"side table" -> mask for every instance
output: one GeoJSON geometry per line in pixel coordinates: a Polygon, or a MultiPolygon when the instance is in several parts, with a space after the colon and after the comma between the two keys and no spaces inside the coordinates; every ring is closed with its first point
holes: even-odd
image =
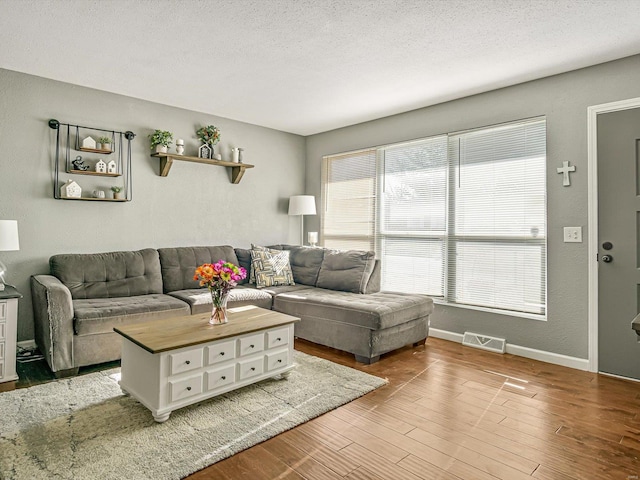
{"type": "Polygon", "coordinates": [[[18,299],[23,297],[14,286],[5,285],[5,290],[0,291],[0,392],[15,389],[15,382],[18,378],[16,371],[17,320],[18,304],[18,299]]]}

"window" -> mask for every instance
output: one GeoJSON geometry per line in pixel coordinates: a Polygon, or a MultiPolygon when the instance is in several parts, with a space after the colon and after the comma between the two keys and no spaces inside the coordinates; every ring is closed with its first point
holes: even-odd
{"type": "Polygon", "coordinates": [[[383,290],[430,294],[448,303],[541,315],[546,313],[546,124],[543,118],[465,132],[445,135],[348,154],[325,157],[323,168],[323,210],[322,240],[326,247],[375,250],[382,263],[383,290]]]}

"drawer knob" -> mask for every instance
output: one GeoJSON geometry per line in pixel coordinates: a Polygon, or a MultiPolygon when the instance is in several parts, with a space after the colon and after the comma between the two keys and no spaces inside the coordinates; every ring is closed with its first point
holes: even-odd
{"type": "Polygon", "coordinates": [[[187,391],[191,391],[192,387],[190,386],[188,386],[187,389],[187,391]]]}
{"type": "Polygon", "coordinates": [[[226,380],[226,376],[222,376],[221,378],[222,380],[226,380]]]}
{"type": "Polygon", "coordinates": [[[278,363],[282,363],[282,360],[280,359],[277,360],[278,363]]]}
{"type": "Polygon", "coordinates": [[[223,351],[219,353],[219,355],[224,356],[225,354],[225,352],[223,351]]]}
{"type": "Polygon", "coordinates": [[[186,362],[184,362],[188,365],[192,362],[190,360],[186,360],[186,362]]]}
{"type": "Polygon", "coordinates": [[[281,342],[281,338],[279,337],[275,340],[279,342],[280,340],[281,342]]]}
{"type": "Polygon", "coordinates": [[[252,348],[253,350],[254,346],[253,343],[252,345],[251,343],[250,348],[252,348]]]}
{"type": "Polygon", "coordinates": [[[251,367],[250,369],[251,371],[255,371],[255,367],[251,367]]]}

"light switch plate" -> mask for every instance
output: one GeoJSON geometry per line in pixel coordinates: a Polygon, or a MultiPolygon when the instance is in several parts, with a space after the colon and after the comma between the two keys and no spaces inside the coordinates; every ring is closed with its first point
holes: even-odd
{"type": "Polygon", "coordinates": [[[564,227],[564,243],[582,243],[582,227],[564,227]]]}

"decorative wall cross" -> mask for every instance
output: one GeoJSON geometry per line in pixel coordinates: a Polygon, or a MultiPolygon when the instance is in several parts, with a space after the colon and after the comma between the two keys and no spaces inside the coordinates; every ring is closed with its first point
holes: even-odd
{"type": "Polygon", "coordinates": [[[569,166],[570,162],[566,161],[564,161],[561,168],[557,168],[557,173],[559,174],[563,174],[563,186],[569,186],[571,185],[569,173],[571,172],[575,172],[577,167],[573,166],[569,166]]]}

